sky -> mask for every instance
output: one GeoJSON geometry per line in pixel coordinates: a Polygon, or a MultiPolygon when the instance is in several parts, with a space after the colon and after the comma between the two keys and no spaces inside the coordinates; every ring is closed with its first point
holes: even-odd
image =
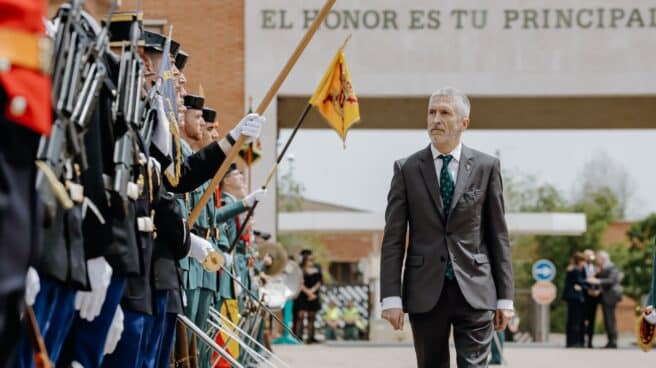
{"type": "MultiPolygon", "coordinates": [[[[627,217],[632,220],[640,219],[656,210],[656,169],[654,163],[656,156],[656,130],[468,130],[463,137],[463,144],[490,154],[500,153],[502,169],[507,169],[517,175],[532,175],[540,182],[554,184],[566,197],[571,197],[575,191],[584,164],[602,151],[625,168],[635,189],[629,201],[627,217]]],[[[426,147],[430,143],[425,130],[368,130],[362,129],[349,132],[345,149],[337,134],[330,130],[303,130],[299,132],[289,150],[288,155],[292,155],[296,179],[305,185],[304,197],[373,212],[384,212],[393,168],[393,162],[426,147]]],[[[279,143],[281,147],[292,131],[284,128],[280,132],[279,143]]],[[[290,165],[286,159],[279,172],[285,172],[290,165]]]]}

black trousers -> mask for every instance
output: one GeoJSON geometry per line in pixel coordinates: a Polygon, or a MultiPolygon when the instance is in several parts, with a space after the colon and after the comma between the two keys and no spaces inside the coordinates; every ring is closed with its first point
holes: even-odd
{"type": "Polygon", "coordinates": [[[41,211],[36,211],[42,207],[37,198],[35,187],[36,170],[35,161],[39,138],[37,134],[27,129],[6,120],[0,110],[0,294],[8,293],[23,288],[28,264],[36,259],[36,248],[40,243],[41,211]]]}
{"type": "Polygon", "coordinates": [[[568,302],[568,310],[566,332],[566,347],[584,347],[584,318],[585,304],[582,302],[568,302]]]}
{"type": "Polygon", "coordinates": [[[41,213],[34,188],[36,171],[34,163],[39,137],[36,133],[6,120],[3,112],[5,107],[3,93],[0,87],[0,367],[11,366],[19,339],[17,337],[21,331],[20,316],[24,307],[23,297],[26,273],[29,264],[37,255],[37,248],[40,243],[41,213]]]}
{"type": "Polygon", "coordinates": [[[592,340],[593,340],[595,324],[597,307],[599,303],[599,297],[586,296],[585,303],[585,308],[584,321],[586,322],[585,329],[585,336],[587,336],[587,344],[592,346],[592,340]]]}
{"type": "Polygon", "coordinates": [[[0,295],[0,367],[14,367],[17,356],[18,344],[20,340],[18,337],[28,333],[21,325],[20,320],[20,314],[24,307],[24,295],[22,290],[0,295]]]}
{"type": "Polygon", "coordinates": [[[609,345],[617,345],[617,331],[616,318],[615,314],[616,304],[602,304],[603,317],[609,345]]]}
{"type": "Polygon", "coordinates": [[[449,367],[450,362],[449,343],[449,338],[452,326],[457,357],[457,366],[461,368],[488,367],[487,363],[494,331],[493,326],[494,311],[473,309],[465,299],[456,281],[445,281],[442,293],[436,305],[431,311],[424,313],[410,314],[410,317],[418,368],[440,368],[449,367]]]}

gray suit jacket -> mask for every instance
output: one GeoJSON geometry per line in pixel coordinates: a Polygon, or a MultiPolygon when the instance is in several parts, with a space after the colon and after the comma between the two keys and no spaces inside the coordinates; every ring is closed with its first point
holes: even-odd
{"type": "Polygon", "coordinates": [[[443,287],[447,256],[451,257],[456,279],[465,298],[472,308],[495,311],[497,299],[514,299],[514,282],[507,228],[504,215],[503,191],[499,160],[463,145],[451,208],[448,212],[443,208],[437,176],[430,146],[405,159],[394,162],[394,174],[389,192],[384,234],[381,253],[381,298],[401,295],[405,311],[409,313],[420,313],[430,311],[437,303],[443,287]],[[401,276],[405,255],[405,268],[403,282],[401,276]],[[406,249],[406,236],[409,228],[409,243],[406,249]]]}
{"type": "Polygon", "coordinates": [[[622,297],[622,289],[620,282],[619,272],[614,264],[610,263],[598,272],[596,276],[599,279],[601,288],[601,303],[607,305],[613,305],[618,303],[622,297]]]}

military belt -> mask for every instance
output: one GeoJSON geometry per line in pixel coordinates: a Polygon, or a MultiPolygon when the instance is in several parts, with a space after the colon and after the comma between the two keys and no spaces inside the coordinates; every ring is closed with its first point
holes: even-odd
{"type": "Polygon", "coordinates": [[[151,217],[143,216],[145,217],[138,217],[137,220],[137,226],[139,231],[149,233],[154,232],[155,229],[153,221],[151,217]]]}
{"type": "Polygon", "coordinates": [[[48,38],[44,36],[18,30],[9,28],[0,28],[0,72],[12,65],[41,72],[47,74],[51,73],[52,45],[52,41],[48,38]]]}
{"type": "MultiPolygon", "coordinates": [[[[139,185],[133,182],[128,182],[127,187],[127,197],[133,200],[138,200],[140,191],[139,189],[139,185]]],[[[108,191],[113,191],[112,177],[111,177],[103,173],[103,178],[105,189],[108,191]]]]}
{"type": "Polygon", "coordinates": [[[211,232],[211,228],[207,228],[198,226],[194,226],[194,231],[198,236],[202,237],[207,240],[210,238],[211,232]]]}

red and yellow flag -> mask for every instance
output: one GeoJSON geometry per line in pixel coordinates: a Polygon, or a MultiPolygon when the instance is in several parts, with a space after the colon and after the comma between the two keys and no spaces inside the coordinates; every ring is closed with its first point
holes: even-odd
{"type": "Polygon", "coordinates": [[[337,131],[341,138],[345,142],[348,129],[360,120],[359,105],[351,80],[350,72],[345,59],[343,48],[340,48],[331,63],[327,71],[316,90],[309,103],[316,108],[332,128],[337,131]]]}

